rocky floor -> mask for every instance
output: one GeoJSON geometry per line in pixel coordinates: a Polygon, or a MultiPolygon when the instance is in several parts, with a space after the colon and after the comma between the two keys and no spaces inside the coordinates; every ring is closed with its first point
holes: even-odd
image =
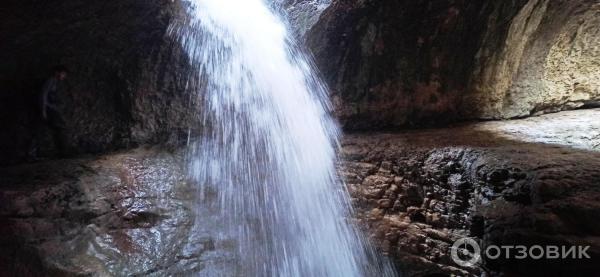
{"type": "Polygon", "coordinates": [[[231,265],[226,266],[231,259],[227,247],[215,242],[213,232],[204,224],[211,220],[205,210],[199,209],[195,216],[194,193],[185,178],[180,155],[148,149],[140,149],[96,158],[52,161],[0,169],[0,276],[165,276],[175,274],[201,274],[208,275],[212,272],[228,273],[231,265]]]}
{"type": "Polygon", "coordinates": [[[600,109],[583,109],[543,115],[520,120],[500,121],[494,121],[478,124],[477,129],[491,132],[497,136],[511,140],[535,143],[557,144],[580,149],[595,150],[600,150],[600,109]]]}
{"type": "Polygon", "coordinates": [[[463,276],[502,272],[510,276],[569,276],[573,271],[585,276],[593,276],[600,268],[600,179],[599,124],[600,110],[581,110],[512,121],[469,124],[453,128],[415,131],[391,134],[356,134],[347,136],[343,143],[341,170],[357,208],[357,217],[379,247],[390,256],[412,277],[440,273],[463,276]],[[496,260],[474,267],[459,267],[450,258],[449,249],[453,242],[461,237],[477,237],[485,244],[508,245],[591,245],[592,260],[539,261],[529,260],[496,260]]]}
{"type": "MultiPolygon", "coordinates": [[[[389,134],[350,134],[344,139],[340,169],[353,198],[357,220],[380,249],[392,258],[407,276],[425,276],[438,273],[465,276],[502,272],[509,276],[565,276],[576,271],[581,276],[591,276],[599,269],[600,239],[600,155],[598,151],[600,109],[559,113],[515,121],[472,123],[451,128],[411,131],[389,134]],[[581,261],[538,261],[504,260],[488,261],[481,267],[459,267],[449,259],[449,248],[453,241],[464,236],[477,237],[485,243],[506,244],[527,244],[590,245],[593,259],[581,261]]],[[[96,274],[102,276],[144,275],[157,276],[174,275],[235,276],[232,253],[236,242],[216,238],[214,224],[219,221],[208,208],[194,208],[194,192],[184,174],[182,154],[153,149],[137,149],[98,157],[51,161],[0,168],[0,276],[76,276],[96,274]]]]}

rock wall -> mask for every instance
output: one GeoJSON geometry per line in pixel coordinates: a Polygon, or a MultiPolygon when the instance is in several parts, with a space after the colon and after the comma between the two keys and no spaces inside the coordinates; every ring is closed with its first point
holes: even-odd
{"type": "Polygon", "coordinates": [[[331,4],[331,0],[271,0],[274,3],[284,11],[285,18],[288,20],[289,24],[299,39],[303,38],[305,34],[318,20],[322,12],[331,4]]]}
{"type": "MultiPolygon", "coordinates": [[[[599,46],[598,2],[593,0],[555,1],[546,0],[486,1],[451,0],[446,1],[302,0],[272,0],[284,9],[299,37],[312,27],[305,37],[331,90],[336,114],[347,130],[370,130],[443,124],[458,120],[476,118],[511,118],[596,104],[599,96],[599,46]]],[[[189,128],[200,126],[196,114],[198,95],[190,92],[202,87],[186,78],[191,69],[180,48],[168,34],[168,27],[177,19],[183,19],[181,1],[156,0],[106,1],[95,3],[73,0],[57,3],[32,0],[10,0],[0,7],[3,23],[0,27],[0,59],[0,118],[5,124],[0,136],[1,164],[7,164],[57,156],[56,145],[47,122],[43,122],[39,113],[41,87],[55,64],[66,64],[72,72],[58,90],[66,104],[64,108],[66,156],[88,153],[98,153],[145,144],[169,143],[176,144],[187,139],[189,128]]]]}
{"type": "Polygon", "coordinates": [[[598,51],[599,47],[598,2],[593,0],[557,1],[544,0],[490,1],[377,1],[339,0],[333,2],[306,36],[308,45],[315,55],[316,61],[331,89],[336,113],[346,130],[367,130],[443,124],[463,119],[491,119],[510,118],[574,108],[598,102],[600,85],[598,81],[598,51]]]}
{"type": "MultiPolygon", "coordinates": [[[[422,0],[337,0],[326,10],[306,38],[329,85],[338,116],[347,130],[367,130],[439,124],[467,118],[508,118],[577,107],[598,101],[599,59],[598,2],[590,0],[440,1],[422,0]]],[[[357,212],[356,217],[375,243],[410,275],[445,274],[470,275],[482,273],[480,268],[457,267],[448,257],[448,248],[455,239],[471,235],[487,243],[592,245],[593,262],[487,261],[489,271],[524,276],[596,273],[600,251],[598,223],[600,196],[598,192],[600,157],[589,149],[598,149],[597,128],[575,138],[569,128],[561,134],[582,150],[539,144],[539,136],[525,143],[514,136],[541,124],[535,123],[509,127],[512,137],[472,127],[392,134],[351,135],[344,141],[340,171],[347,181],[357,212]]],[[[197,96],[188,92],[201,84],[191,84],[181,73],[191,70],[179,48],[167,36],[168,27],[181,13],[180,1],[157,0],[59,1],[11,0],[0,5],[0,58],[0,119],[5,124],[0,136],[0,163],[16,163],[40,156],[53,157],[57,154],[46,125],[38,120],[37,100],[42,83],[53,65],[66,64],[72,73],[59,90],[68,103],[65,114],[68,126],[66,138],[70,154],[100,153],[143,144],[179,143],[187,138],[189,127],[197,125],[194,109],[197,96]]],[[[120,273],[159,275],[228,272],[232,245],[215,245],[207,228],[210,214],[200,219],[192,211],[192,190],[185,180],[181,155],[162,151],[141,149],[104,156],[29,164],[0,168],[0,272],[15,275],[78,275],[94,272],[116,275],[120,273]]],[[[313,24],[324,2],[284,0],[300,35],[313,24]]],[[[542,142],[554,142],[544,128],[542,142]]]]}
{"type": "MultiPolygon", "coordinates": [[[[566,1],[532,0],[527,3],[512,20],[505,40],[501,43],[486,41],[478,53],[475,72],[472,81],[472,87],[465,99],[465,111],[471,116],[494,119],[519,117],[580,107],[600,100],[600,21],[600,3],[596,1],[566,1]]],[[[488,29],[498,24],[495,18],[489,21],[488,29]]],[[[493,39],[494,33],[489,31],[486,39],[493,39]]]]}
{"type": "MultiPolygon", "coordinates": [[[[591,0],[557,1],[542,0],[494,1],[395,1],[347,0],[329,1],[303,1],[273,0],[284,9],[299,37],[312,27],[305,37],[331,90],[336,113],[346,130],[370,130],[443,124],[469,118],[509,118],[573,108],[598,102],[599,45],[598,2],[591,0]]],[[[186,57],[168,34],[168,27],[177,19],[183,19],[181,1],[106,1],[94,3],[78,0],[42,3],[34,0],[16,1],[11,0],[1,6],[0,47],[0,118],[5,124],[0,137],[1,163],[6,164],[57,156],[57,148],[48,123],[40,119],[39,106],[41,87],[55,64],[66,64],[72,72],[58,90],[66,104],[64,108],[66,156],[88,153],[98,153],[145,144],[176,143],[186,141],[190,127],[194,130],[199,126],[196,110],[199,96],[192,92],[202,86],[187,79],[189,68],[186,57]]]]}
{"type": "Polygon", "coordinates": [[[195,120],[192,94],[187,93],[190,87],[184,73],[190,70],[184,55],[166,34],[168,26],[181,11],[181,2],[164,0],[100,1],[93,2],[80,0],[60,1],[11,0],[0,5],[0,16],[3,22],[0,26],[0,86],[0,119],[3,123],[3,130],[0,134],[0,153],[3,163],[12,163],[39,157],[54,157],[57,153],[48,125],[41,120],[39,104],[42,85],[51,73],[51,68],[58,64],[65,64],[70,70],[69,78],[59,86],[59,97],[66,103],[63,112],[66,123],[64,138],[68,155],[83,153],[99,153],[146,143],[159,143],[185,139],[188,129],[195,120]]]}
{"type": "Polygon", "coordinates": [[[410,125],[440,124],[456,119],[459,109],[460,97],[467,84],[481,35],[485,29],[484,21],[493,8],[489,1],[397,1],[393,0],[377,1],[334,1],[307,35],[307,44],[312,51],[319,67],[330,87],[337,116],[347,130],[367,130],[400,127],[410,125]]]}

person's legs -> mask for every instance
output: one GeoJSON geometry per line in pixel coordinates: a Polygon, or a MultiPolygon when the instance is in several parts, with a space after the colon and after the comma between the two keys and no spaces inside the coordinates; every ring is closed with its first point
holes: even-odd
{"type": "Polygon", "coordinates": [[[40,138],[43,136],[44,122],[41,118],[36,117],[31,123],[31,135],[28,146],[27,151],[28,159],[35,160],[39,158],[40,138]]]}
{"type": "Polygon", "coordinates": [[[65,136],[66,126],[65,122],[59,112],[53,111],[48,111],[48,121],[53,141],[57,151],[59,157],[63,157],[63,156],[67,155],[66,142],[65,136]]]}

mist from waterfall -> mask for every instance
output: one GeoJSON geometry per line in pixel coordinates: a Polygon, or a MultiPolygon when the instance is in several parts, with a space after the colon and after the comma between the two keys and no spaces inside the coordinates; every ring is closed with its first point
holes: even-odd
{"type": "Polygon", "coordinates": [[[269,5],[260,0],[187,0],[189,18],[172,26],[171,32],[183,46],[196,72],[192,78],[201,88],[198,95],[201,100],[200,115],[205,124],[201,138],[191,146],[191,174],[199,185],[200,205],[211,203],[216,207],[221,240],[234,238],[239,267],[236,274],[246,276],[393,276],[393,272],[379,260],[348,219],[350,209],[347,193],[336,173],[336,155],[339,131],[335,122],[329,115],[330,105],[325,87],[314,73],[312,65],[294,45],[282,20],[269,9],[269,5]]]}

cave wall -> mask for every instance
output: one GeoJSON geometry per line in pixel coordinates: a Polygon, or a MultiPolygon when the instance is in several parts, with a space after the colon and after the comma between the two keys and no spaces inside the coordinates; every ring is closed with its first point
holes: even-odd
{"type": "MultiPolygon", "coordinates": [[[[330,89],[336,115],[346,130],[370,130],[444,124],[465,119],[497,119],[519,117],[595,104],[600,100],[600,45],[599,4],[597,0],[432,1],[316,0],[273,0],[287,15],[297,36],[305,38],[330,89]]],[[[38,101],[42,84],[55,64],[66,64],[72,72],[58,90],[67,103],[65,115],[67,123],[65,138],[69,154],[97,153],[144,144],[185,142],[190,127],[198,126],[194,90],[198,85],[186,79],[189,68],[186,56],[168,34],[168,26],[182,14],[181,1],[155,0],[107,1],[92,3],[80,0],[61,1],[11,0],[1,5],[0,46],[0,115],[4,128],[0,136],[2,163],[11,163],[58,155],[48,127],[40,118],[38,101]]]]}
{"type": "Polygon", "coordinates": [[[359,129],[390,128],[431,123],[445,123],[456,118],[459,107],[461,94],[467,86],[469,74],[472,70],[479,43],[485,30],[485,21],[495,8],[510,4],[503,1],[405,1],[385,0],[381,1],[336,1],[323,13],[320,20],[307,34],[307,43],[314,55],[318,65],[330,87],[337,115],[346,129],[354,130],[359,129]]]}
{"type": "Polygon", "coordinates": [[[190,70],[183,54],[168,36],[167,29],[173,18],[181,12],[181,3],[167,0],[96,1],[92,2],[79,0],[63,1],[9,0],[0,6],[0,42],[0,119],[3,123],[3,130],[0,135],[2,163],[11,163],[58,155],[48,125],[41,120],[39,102],[42,85],[51,73],[51,68],[58,64],[65,64],[70,72],[67,80],[60,84],[58,90],[59,97],[66,102],[63,114],[66,122],[64,137],[67,155],[104,152],[146,143],[159,143],[183,140],[189,128],[195,120],[189,87],[183,73],[190,70]]]}
{"type": "Polygon", "coordinates": [[[385,129],[412,126],[441,125],[455,121],[469,119],[498,119],[518,117],[579,107],[599,100],[598,66],[599,30],[598,1],[579,0],[571,1],[532,0],[496,1],[430,1],[377,1],[339,0],[333,2],[306,36],[307,44],[313,53],[325,79],[330,86],[336,114],[346,130],[362,130],[385,129]]]}
{"type": "MultiPolygon", "coordinates": [[[[478,53],[476,65],[470,89],[465,98],[464,109],[470,117],[495,119],[521,117],[548,112],[577,108],[600,100],[600,3],[596,1],[579,0],[571,1],[531,0],[527,3],[512,20],[505,39],[501,43],[486,41],[478,53]]],[[[486,40],[493,40],[493,26],[498,25],[493,18],[488,24],[489,29],[486,40]]]]}
{"type": "MultiPolygon", "coordinates": [[[[364,130],[444,123],[467,118],[505,118],[574,107],[594,101],[598,91],[598,1],[571,0],[449,1],[337,0],[327,9],[306,38],[331,89],[337,114],[347,130],[364,130]]],[[[409,135],[350,135],[343,143],[340,171],[349,186],[359,219],[377,245],[408,272],[424,274],[444,273],[464,275],[479,273],[478,269],[455,267],[446,253],[453,240],[466,235],[478,237],[487,242],[558,243],[591,243],[596,257],[600,254],[598,222],[598,154],[561,147],[508,142],[489,133],[442,130],[409,135]],[[486,140],[473,144],[472,138],[486,140]]],[[[182,72],[189,70],[185,56],[167,35],[167,28],[180,11],[180,2],[167,0],[91,1],[73,0],[67,1],[11,0],[0,6],[0,58],[0,117],[4,128],[0,135],[0,163],[18,162],[40,155],[51,156],[56,154],[46,127],[39,122],[36,106],[39,89],[53,64],[66,64],[72,73],[59,90],[71,104],[67,112],[68,138],[73,154],[106,151],[148,143],[179,142],[186,139],[189,126],[195,126],[194,97],[182,72]]],[[[71,233],[92,232],[109,240],[118,251],[108,250],[119,259],[132,247],[128,229],[144,234],[165,225],[160,234],[174,235],[151,242],[167,249],[173,248],[170,242],[188,238],[189,214],[173,216],[183,204],[157,211],[139,210],[128,202],[155,202],[156,196],[167,194],[175,203],[194,192],[184,190],[182,195],[172,192],[185,182],[171,155],[142,151],[81,160],[65,160],[2,169],[3,221],[3,264],[12,264],[14,254],[58,259],[54,266],[90,269],[100,262],[73,264],[62,250],[71,243],[88,242],[89,237],[69,237],[71,233]],[[12,252],[19,244],[24,238],[27,243],[22,251],[12,252]],[[172,232],[176,225],[183,233],[172,232]]],[[[187,240],[172,250],[174,254],[149,263],[135,261],[130,272],[167,274],[181,266],[169,258],[184,259],[183,268],[200,264],[203,241],[193,238],[191,251],[187,240]]],[[[297,33],[310,26],[315,18],[314,1],[289,1],[286,7],[291,12],[299,11],[297,33]]],[[[597,266],[588,263],[546,268],[538,274],[584,270],[597,271],[597,266]]],[[[493,264],[495,270],[533,276],[527,264],[493,264]]],[[[38,268],[25,264],[23,270],[46,270],[47,263],[38,268]]],[[[151,259],[154,252],[143,253],[140,260],[151,259]]]]}

